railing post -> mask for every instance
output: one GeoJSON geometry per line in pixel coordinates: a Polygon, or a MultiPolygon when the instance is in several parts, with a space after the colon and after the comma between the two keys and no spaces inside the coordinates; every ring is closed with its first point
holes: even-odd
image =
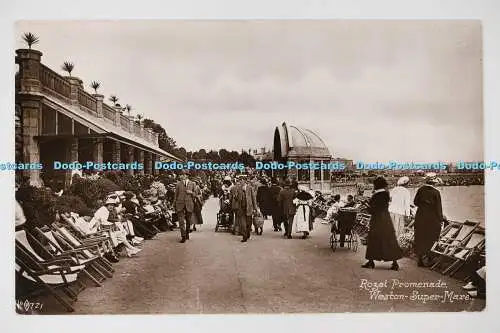
{"type": "Polygon", "coordinates": [[[97,117],[102,118],[103,116],[103,102],[104,96],[100,94],[93,94],[93,96],[96,100],[96,109],[97,117]]]}
{"type": "Polygon", "coordinates": [[[25,93],[37,93],[41,92],[41,79],[40,75],[41,69],[41,61],[42,53],[36,50],[28,49],[17,49],[16,54],[15,62],[19,65],[19,69],[20,91],[18,92],[25,93]]]}
{"type": "Polygon", "coordinates": [[[120,106],[114,106],[115,113],[114,124],[115,126],[120,127],[121,127],[121,118],[122,110],[120,106]]]}
{"type": "Polygon", "coordinates": [[[66,76],[65,78],[70,84],[70,100],[72,105],[79,105],[79,101],[78,94],[80,89],[83,89],[83,82],[80,78],[70,76],[66,76]]]}

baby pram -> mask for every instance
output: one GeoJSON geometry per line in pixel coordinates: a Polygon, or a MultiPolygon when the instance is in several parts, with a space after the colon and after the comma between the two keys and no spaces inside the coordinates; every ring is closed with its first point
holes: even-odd
{"type": "Polygon", "coordinates": [[[223,191],[221,195],[219,200],[220,204],[220,208],[217,214],[217,223],[215,228],[215,232],[222,231],[232,231],[233,222],[234,218],[234,214],[231,207],[230,197],[229,192],[223,191]]]}
{"type": "Polygon", "coordinates": [[[352,208],[340,208],[338,212],[335,216],[333,221],[331,221],[332,225],[331,227],[330,246],[334,252],[339,244],[341,248],[346,246],[344,245],[347,244],[347,248],[351,249],[352,251],[356,252],[358,248],[358,242],[359,244],[358,236],[354,228],[356,222],[357,210],[352,208]]]}

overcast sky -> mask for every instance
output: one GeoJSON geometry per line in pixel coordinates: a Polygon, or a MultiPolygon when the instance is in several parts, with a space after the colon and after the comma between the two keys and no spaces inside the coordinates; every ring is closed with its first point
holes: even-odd
{"type": "Polygon", "coordinates": [[[174,139],[188,150],[203,148],[245,149],[263,147],[272,148],[274,127],[284,122],[316,131],[328,145],[333,155],[368,161],[400,160],[405,161],[478,160],[483,158],[481,27],[478,21],[106,21],[67,21],[25,22],[17,24],[18,47],[24,47],[20,37],[23,32],[33,32],[41,38],[34,48],[44,52],[42,62],[61,73],[60,66],[65,60],[75,63],[73,75],[82,78],[88,91],[90,81],[97,80],[103,85],[99,91],[107,97],[115,93],[120,99],[119,103],[132,105],[134,112],[141,113],[161,124],[174,139]]]}

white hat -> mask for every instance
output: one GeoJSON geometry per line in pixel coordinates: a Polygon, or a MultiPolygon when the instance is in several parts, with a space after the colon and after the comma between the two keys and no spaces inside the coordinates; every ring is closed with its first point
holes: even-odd
{"type": "Polygon", "coordinates": [[[105,205],[112,204],[114,205],[117,204],[117,200],[110,197],[110,198],[107,199],[105,203],[105,205]]]}
{"type": "Polygon", "coordinates": [[[433,172],[428,172],[430,173],[426,173],[424,178],[427,179],[433,179],[437,177],[437,174],[433,172]]]}
{"type": "Polygon", "coordinates": [[[224,181],[231,181],[231,177],[229,176],[225,176],[224,179],[224,181]]]}
{"type": "Polygon", "coordinates": [[[307,188],[307,187],[303,185],[299,185],[298,188],[299,191],[308,192],[309,192],[309,188],[307,188]]]}
{"type": "Polygon", "coordinates": [[[410,177],[404,176],[400,178],[399,178],[397,182],[398,187],[399,186],[404,185],[408,183],[409,183],[410,179],[408,178],[410,177]]]}

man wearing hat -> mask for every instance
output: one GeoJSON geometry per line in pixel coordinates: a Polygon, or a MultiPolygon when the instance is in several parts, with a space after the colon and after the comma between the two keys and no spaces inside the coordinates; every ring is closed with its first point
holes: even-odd
{"type": "Polygon", "coordinates": [[[240,218],[239,213],[240,201],[239,192],[241,188],[242,184],[242,178],[239,174],[235,178],[235,185],[230,188],[230,197],[231,207],[234,213],[233,225],[233,229],[232,231],[233,235],[241,235],[240,230],[241,232],[240,225],[240,218]]]}
{"type": "Polygon", "coordinates": [[[389,210],[396,234],[398,237],[403,230],[405,224],[405,220],[410,216],[411,210],[411,195],[407,187],[410,181],[409,177],[405,176],[398,179],[397,186],[393,188],[390,192],[391,201],[389,205],[389,210]]]}
{"type": "Polygon", "coordinates": [[[253,218],[257,213],[258,205],[257,207],[256,196],[252,187],[247,180],[247,175],[240,175],[241,182],[236,193],[237,199],[237,216],[239,220],[240,231],[243,237],[242,242],[246,242],[250,237],[251,230],[253,218]]]}
{"type": "Polygon", "coordinates": [[[193,199],[195,188],[195,183],[189,180],[186,171],[181,170],[180,179],[176,185],[173,203],[177,214],[180,228],[181,236],[181,243],[183,243],[187,240],[189,240],[189,235],[191,216],[194,209],[194,199],[193,199]]]}
{"type": "Polygon", "coordinates": [[[292,234],[291,236],[292,230],[293,221],[296,211],[296,207],[293,201],[295,197],[296,193],[295,189],[293,187],[291,179],[286,179],[284,184],[284,188],[280,192],[278,196],[278,204],[280,208],[281,206],[283,217],[283,221],[285,225],[285,232],[284,236],[288,238],[288,239],[292,239],[292,234]]]}
{"type": "Polygon", "coordinates": [[[278,201],[279,194],[282,189],[279,185],[277,178],[272,178],[272,184],[270,188],[271,205],[270,203],[274,231],[276,232],[283,231],[281,226],[282,222],[282,217],[283,213],[278,201]]]}
{"type": "Polygon", "coordinates": [[[440,193],[438,189],[434,187],[439,181],[437,178],[435,173],[427,173],[424,179],[426,183],[418,189],[414,199],[414,205],[418,207],[415,218],[414,231],[415,235],[414,237],[415,251],[418,257],[418,266],[425,266],[424,260],[435,242],[439,240],[441,229],[441,222],[446,219],[442,212],[442,205],[440,193]]]}

